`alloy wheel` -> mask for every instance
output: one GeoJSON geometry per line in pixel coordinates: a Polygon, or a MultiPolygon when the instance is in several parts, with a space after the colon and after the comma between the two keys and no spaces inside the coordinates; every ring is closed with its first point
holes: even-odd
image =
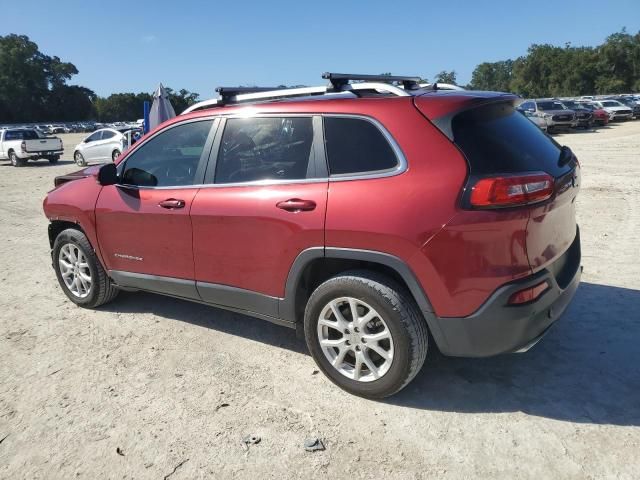
{"type": "Polygon", "coordinates": [[[369,382],[379,379],[387,373],[393,361],[394,351],[394,344],[390,330],[381,315],[372,307],[364,301],[351,297],[341,297],[330,301],[321,311],[317,326],[317,334],[319,343],[326,358],[335,369],[347,378],[361,382],[369,382]]]}
{"type": "Polygon", "coordinates": [[[75,296],[79,298],[84,298],[88,296],[91,290],[92,282],[92,277],[87,258],[84,252],[76,245],[72,243],[66,243],[61,248],[58,256],[58,260],[61,276],[68,290],[75,296]]]}

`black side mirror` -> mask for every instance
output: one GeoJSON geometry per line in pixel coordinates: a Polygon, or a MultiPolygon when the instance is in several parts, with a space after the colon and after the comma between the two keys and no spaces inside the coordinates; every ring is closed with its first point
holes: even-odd
{"type": "Polygon", "coordinates": [[[98,174],[97,180],[100,185],[105,186],[117,184],[119,180],[117,172],[117,166],[113,163],[107,163],[100,168],[98,174]]]}

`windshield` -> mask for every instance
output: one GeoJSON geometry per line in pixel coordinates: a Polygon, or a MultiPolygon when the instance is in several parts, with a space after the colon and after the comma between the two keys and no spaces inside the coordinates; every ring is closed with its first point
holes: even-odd
{"type": "Polygon", "coordinates": [[[570,109],[579,108],[581,108],[581,106],[577,103],[574,101],[564,101],[562,102],[564,106],[570,109]]]}
{"type": "Polygon", "coordinates": [[[606,107],[617,107],[622,106],[619,102],[615,101],[605,101],[601,102],[601,104],[606,107]]]}
{"type": "Polygon", "coordinates": [[[537,102],[537,103],[539,110],[544,110],[542,111],[551,110],[564,110],[565,108],[562,103],[558,102],[549,101],[547,102],[537,102]]]}

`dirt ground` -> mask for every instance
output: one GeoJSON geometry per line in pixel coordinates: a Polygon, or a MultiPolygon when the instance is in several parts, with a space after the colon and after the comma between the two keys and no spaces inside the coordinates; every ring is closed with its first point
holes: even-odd
{"type": "Polygon", "coordinates": [[[640,120],[587,132],[556,136],[576,152],[583,167],[583,183],[578,205],[582,236],[584,273],[582,285],[564,318],[530,353],[483,359],[453,359],[431,353],[421,373],[408,388],[387,401],[369,401],[345,394],[322,376],[292,330],[221,310],[149,294],[122,293],[114,303],[94,311],[76,308],[61,292],[51,268],[45,218],[40,205],[55,176],[78,169],[71,161],[72,147],[83,135],[65,135],[65,160],[54,166],[42,161],[19,169],[0,162],[0,238],[4,238],[0,263],[0,479],[133,478],[176,479],[395,478],[505,478],[637,479],[640,475],[640,175],[640,120]],[[305,437],[320,436],[327,450],[310,453],[303,449],[305,437]],[[244,450],[240,439],[253,433],[262,440],[244,450]]]}

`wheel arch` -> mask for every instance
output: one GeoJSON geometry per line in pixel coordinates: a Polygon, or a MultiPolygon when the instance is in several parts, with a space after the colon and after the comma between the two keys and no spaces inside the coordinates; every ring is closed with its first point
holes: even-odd
{"type": "Polygon", "coordinates": [[[87,236],[86,232],[82,228],[80,224],[68,221],[62,220],[51,220],[48,227],[48,232],[50,248],[53,248],[54,243],[59,234],[63,231],[67,229],[73,229],[77,230],[81,232],[86,236],[87,236]]]}
{"type": "Polygon", "coordinates": [[[285,296],[279,303],[279,315],[282,319],[294,323],[299,327],[303,325],[304,310],[308,299],[315,288],[328,279],[342,272],[357,269],[362,269],[379,272],[391,278],[406,288],[416,302],[422,313],[436,343],[440,346],[444,339],[440,331],[437,318],[434,313],[430,301],[410,267],[401,259],[388,253],[366,250],[339,248],[327,248],[318,247],[305,250],[298,255],[289,272],[285,288],[285,296]]]}

